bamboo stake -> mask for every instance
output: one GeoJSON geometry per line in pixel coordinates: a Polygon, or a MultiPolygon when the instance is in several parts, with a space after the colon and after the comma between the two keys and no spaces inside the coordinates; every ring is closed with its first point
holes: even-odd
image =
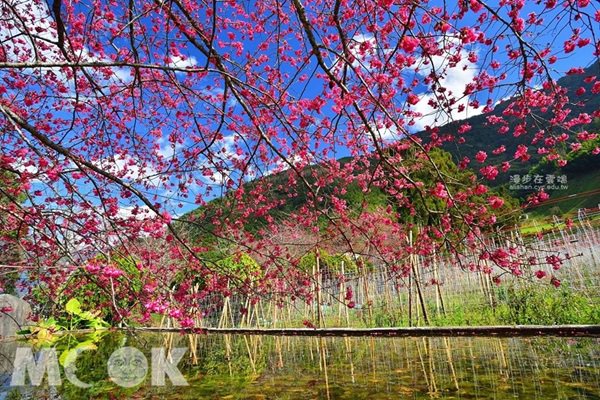
{"type": "MultiPolygon", "coordinates": [[[[389,272],[387,268],[385,268],[382,272],[383,276],[384,294],[384,312],[388,314],[392,314],[393,313],[392,304],[392,296],[390,292],[389,284],[391,283],[391,280],[389,276],[389,272]]],[[[395,320],[395,315],[394,317],[394,322],[395,320]]]]}
{"type": "MultiPolygon", "coordinates": [[[[350,327],[349,310],[349,308],[344,304],[341,305],[343,306],[346,320],[346,323],[347,327],[350,327]]],[[[345,279],[345,275],[344,264],[342,261],[342,273],[344,277],[344,281],[345,279]]]]}
{"type": "Polygon", "coordinates": [[[327,399],[330,399],[330,394],[327,363],[326,355],[324,339],[325,338],[321,337],[318,340],[320,359],[322,366],[322,370],[324,373],[326,391],[327,399]]]}
{"type": "Polygon", "coordinates": [[[346,354],[350,364],[350,370],[351,380],[354,385],[355,382],[355,378],[354,367],[352,351],[351,343],[351,339],[348,337],[344,337],[344,340],[346,348],[346,354]]]}
{"type": "Polygon", "coordinates": [[[278,356],[278,365],[277,363],[278,368],[283,368],[284,362],[283,364],[282,350],[281,339],[280,337],[276,337],[275,340],[276,348],[278,356]]]}
{"type": "Polygon", "coordinates": [[[425,338],[423,338],[423,340],[426,344],[427,353],[429,364],[430,380],[433,391],[431,392],[436,393],[438,391],[435,377],[436,375],[435,364],[433,356],[433,352],[431,349],[431,338],[427,338],[427,342],[425,338]]]}
{"type": "Polygon", "coordinates": [[[423,296],[420,283],[419,274],[416,267],[416,261],[417,260],[413,259],[412,267],[414,276],[415,278],[415,285],[418,297],[421,307],[421,309],[424,321],[426,325],[429,325],[429,320],[423,296]]]}
{"type": "Polygon", "coordinates": [[[433,259],[433,270],[434,278],[436,281],[436,304],[438,307],[438,314],[441,309],[441,313],[445,318],[446,312],[440,284],[440,279],[438,271],[439,266],[436,253],[434,250],[433,259]]]}
{"type": "Polygon", "coordinates": [[[233,376],[233,371],[231,359],[231,336],[229,335],[225,335],[224,338],[225,342],[226,354],[226,359],[227,359],[230,376],[233,376]]]}
{"type": "Polygon", "coordinates": [[[460,389],[455,370],[453,362],[453,359],[452,354],[450,349],[450,345],[447,337],[444,337],[443,339],[445,346],[446,353],[451,372],[453,380],[456,390],[460,389]]]}
{"type": "Polygon", "coordinates": [[[186,335],[188,336],[189,346],[191,357],[192,363],[193,365],[197,365],[199,360],[198,358],[197,349],[198,343],[198,339],[197,335],[193,334],[189,334],[191,335],[186,335]]]}
{"type": "Polygon", "coordinates": [[[409,327],[413,327],[413,284],[412,267],[411,270],[411,274],[409,278],[408,297],[408,309],[409,327]]]}
{"type": "Polygon", "coordinates": [[[256,375],[256,369],[255,360],[254,360],[250,346],[248,342],[248,337],[245,335],[243,336],[249,359],[253,371],[256,375]]]}
{"type": "Polygon", "coordinates": [[[366,306],[368,314],[369,320],[369,324],[371,327],[373,322],[372,315],[372,302],[370,298],[368,284],[368,279],[366,269],[364,263],[361,259],[360,266],[362,279],[364,298],[363,308],[366,306]]]}
{"type": "Polygon", "coordinates": [[[343,287],[345,274],[344,276],[344,264],[343,260],[340,264],[341,277],[343,278],[339,279],[338,280],[338,297],[337,295],[338,311],[337,322],[338,326],[342,326],[342,316],[343,310],[342,310],[344,303],[343,287]]]}
{"type": "Polygon", "coordinates": [[[420,363],[423,373],[424,378],[429,392],[433,392],[432,387],[431,387],[429,378],[421,350],[420,344],[419,342],[421,341],[416,341],[416,345],[417,351],[419,357],[420,363]]]}
{"type": "Polygon", "coordinates": [[[316,293],[317,297],[317,311],[318,327],[323,328],[322,301],[322,278],[320,268],[320,255],[317,249],[316,256],[316,279],[317,289],[316,293]]]}
{"type": "MultiPolygon", "coordinates": [[[[234,315],[232,311],[231,305],[231,301],[228,301],[228,310],[230,318],[231,326],[235,328],[234,315]]],[[[228,298],[229,300],[229,297],[228,298]]]]}

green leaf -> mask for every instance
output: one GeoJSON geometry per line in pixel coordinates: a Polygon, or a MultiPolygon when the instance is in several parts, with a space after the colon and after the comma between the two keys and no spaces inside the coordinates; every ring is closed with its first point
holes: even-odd
{"type": "Polygon", "coordinates": [[[75,298],[71,298],[67,303],[65,307],[65,310],[70,314],[78,315],[81,314],[81,303],[75,298]]]}
{"type": "Polygon", "coordinates": [[[94,312],[86,311],[80,311],[80,313],[76,315],[79,316],[82,320],[90,321],[96,319],[98,319],[99,311],[94,312]]]}
{"type": "Polygon", "coordinates": [[[50,318],[38,322],[37,327],[48,329],[54,331],[62,330],[66,328],[64,325],[62,325],[52,317],[48,317],[50,318]]]}
{"type": "Polygon", "coordinates": [[[90,328],[99,330],[100,329],[107,329],[110,325],[105,321],[101,319],[97,319],[90,321],[89,324],[88,324],[90,328]]]}

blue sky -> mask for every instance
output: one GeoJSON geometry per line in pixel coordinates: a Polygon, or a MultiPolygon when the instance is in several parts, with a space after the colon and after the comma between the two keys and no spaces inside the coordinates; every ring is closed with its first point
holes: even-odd
{"type": "MultiPolygon", "coordinates": [[[[571,35],[572,31],[557,28],[562,25],[554,20],[553,13],[547,13],[545,28],[535,27],[536,37],[528,34],[534,27],[526,26],[524,38],[540,43],[547,43],[557,49],[557,60],[550,70],[555,79],[561,76],[576,62],[583,67],[593,61],[591,48],[577,49],[567,57],[563,57],[562,42],[571,35]]],[[[462,65],[467,69],[448,69],[443,83],[451,90],[459,91],[490,61],[483,46],[474,44],[464,49],[462,65]],[[477,62],[467,61],[469,51],[480,57],[477,62]]],[[[137,185],[144,192],[167,206],[167,210],[176,216],[196,208],[194,197],[207,188],[192,184],[186,185],[190,192],[189,198],[183,198],[177,191],[165,190],[157,184],[154,190],[137,185]]],[[[272,49],[262,50],[260,46],[270,32],[258,33],[252,41],[238,36],[232,39],[229,32],[217,33],[216,39],[223,41],[223,47],[218,49],[223,53],[227,52],[229,42],[238,40],[245,46],[241,56],[229,51],[232,61],[242,64],[247,60],[247,53],[257,58],[265,54],[268,60],[264,65],[276,66],[272,49]]],[[[311,77],[317,65],[312,57],[301,73],[309,77],[304,81],[295,80],[288,88],[288,93],[297,98],[313,98],[319,95],[324,87],[322,81],[311,77]]],[[[235,160],[236,142],[247,151],[247,147],[241,145],[240,134],[225,127],[222,138],[218,142],[225,151],[221,154],[225,165],[235,160]]],[[[171,144],[168,139],[169,131],[163,131],[163,137],[156,140],[159,154],[166,158],[180,157],[183,149],[194,143],[186,138],[183,143],[171,144]]],[[[182,50],[185,60],[180,56],[172,57],[173,64],[179,67],[204,65],[206,61],[203,55],[191,47],[182,50]]],[[[220,182],[226,178],[212,168],[213,175],[196,173],[197,178],[215,188],[205,196],[205,200],[221,195],[224,189],[220,182]]],[[[151,168],[141,169],[134,161],[125,177],[134,182],[139,179],[151,179],[160,172],[151,168]]],[[[125,156],[107,156],[101,158],[112,172],[119,172],[133,161],[125,156]]],[[[358,30],[347,34],[358,44],[369,42],[375,50],[380,45],[370,32],[358,30]]],[[[426,86],[418,85],[416,91],[422,100],[412,108],[427,115],[430,111],[426,105],[431,96],[426,86]]],[[[495,102],[514,93],[499,90],[490,94],[481,93],[476,96],[484,103],[490,96],[495,102]]],[[[195,90],[209,92],[216,101],[222,92],[222,88],[210,82],[205,87],[197,86],[195,90]]],[[[435,122],[433,115],[420,118],[409,130],[415,131],[435,122]]],[[[118,68],[112,79],[126,82],[132,78],[126,68],[118,68]]],[[[476,16],[469,12],[457,28],[476,25],[476,16]]],[[[317,125],[324,118],[333,117],[330,103],[323,108],[326,112],[315,116],[317,125]]],[[[402,73],[406,79],[423,78],[424,67],[418,73],[411,69],[402,73]]],[[[523,15],[542,9],[533,2],[526,1],[523,15]]],[[[479,113],[467,106],[464,113],[454,113],[453,117],[459,119],[479,113]]],[[[380,133],[388,139],[398,138],[398,133],[393,130],[380,129],[380,133]]],[[[493,56],[501,63],[508,62],[507,53],[502,49],[493,56]]],[[[335,158],[348,155],[347,149],[341,144],[335,148],[335,158]]],[[[247,179],[278,167],[274,164],[265,166],[247,179]]],[[[226,105],[241,114],[241,106],[231,99],[226,105]]],[[[127,200],[120,205],[127,211],[137,201],[127,200]]],[[[433,61],[438,67],[443,66],[448,62],[442,57],[433,61]]],[[[510,69],[508,80],[516,81],[518,72],[510,69]]],[[[206,104],[198,104],[195,111],[199,114],[206,111],[206,104]]],[[[292,49],[300,45],[290,34],[289,43],[292,49]]],[[[80,190],[88,194],[92,193],[90,185],[81,185],[80,190]]],[[[282,73],[295,73],[291,66],[283,66],[282,73]]],[[[134,128],[141,131],[150,128],[141,123],[134,128]]],[[[113,45],[127,47],[128,43],[116,40],[113,45]]],[[[430,2],[428,7],[443,6],[443,2],[430,2]]],[[[33,14],[43,17],[47,10],[40,9],[33,14]]],[[[178,73],[174,76],[183,82],[185,78],[185,73],[178,73]]],[[[335,56],[326,59],[333,66],[336,62],[335,56]]],[[[57,194],[64,193],[64,187],[57,185],[57,194]]],[[[38,182],[33,186],[48,188],[45,183],[38,182]]],[[[448,118],[439,118],[437,125],[445,123],[448,118]]],[[[475,97],[460,100],[466,105],[475,97]]],[[[76,6],[84,10],[87,4],[83,2],[76,6]]],[[[507,18],[508,6],[500,13],[507,18]]],[[[153,21],[147,20],[143,24],[150,28],[153,21]]],[[[502,33],[498,31],[488,35],[496,37],[502,33]]],[[[405,99],[400,95],[396,101],[403,103],[405,99]]],[[[39,20],[42,26],[47,26],[48,22],[39,20]]],[[[165,118],[173,118],[173,115],[165,113],[165,118]]],[[[245,138],[252,148],[252,139],[245,138]]],[[[163,53],[167,54],[169,48],[162,48],[163,53]]],[[[368,55],[361,61],[368,62],[368,55]]],[[[70,134],[77,136],[77,129],[70,134]]],[[[325,34],[318,39],[324,41],[325,34]]],[[[171,184],[177,181],[172,177],[171,184]]],[[[114,10],[118,15],[120,10],[114,10]]],[[[225,16],[230,11],[224,11],[225,16]]]]}

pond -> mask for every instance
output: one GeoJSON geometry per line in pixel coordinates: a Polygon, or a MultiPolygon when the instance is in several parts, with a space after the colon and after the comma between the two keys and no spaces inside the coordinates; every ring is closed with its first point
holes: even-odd
{"type": "MultiPolygon", "coordinates": [[[[49,386],[47,376],[39,386],[32,386],[28,377],[25,386],[11,386],[11,379],[15,379],[13,364],[25,364],[17,355],[27,354],[31,345],[26,342],[0,342],[0,377],[2,384],[0,399],[82,399],[86,398],[215,399],[568,399],[600,399],[600,337],[573,338],[553,337],[518,338],[446,337],[393,338],[351,337],[291,337],[228,335],[136,334],[120,332],[96,332],[81,336],[63,336],[44,343],[38,343],[29,354],[37,354],[43,344],[47,347],[44,354],[57,356],[43,358],[49,370],[56,366],[61,385],[49,386]],[[174,386],[170,378],[183,379],[186,386],[174,386]],[[114,354],[133,358],[124,361],[114,354]],[[86,382],[90,387],[78,387],[86,382]]],[[[38,366],[43,364],[38,357],[38,366]]]]}

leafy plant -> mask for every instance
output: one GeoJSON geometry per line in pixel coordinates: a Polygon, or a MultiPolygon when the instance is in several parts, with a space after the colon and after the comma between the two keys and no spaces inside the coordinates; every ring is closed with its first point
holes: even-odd
{"type": "Polygon", "coordinates": [[[557,289],[551,288],[531,290],[530,287],[509,287],[500,291],[499,300],[506,306],[499,309],[499,318],[503,323],[518,324],[562,324],[595,323],[600,322],[600,315],[593,301],[585,295],[567,287],[557,289]]]}
{"type": "Polygon", "coordinates": [[[65,310],[69,315],[69,329],[82,329],[86,328],[97,329],[104,329],[110,326],[108,323],[99,317],[100,311],[91,312],[89,311],[83,311],[81,308],[81,303],[75,298],[71,298],[65,306],[65,310]]]}
{"type": "MultiPolygon", "coordinates": [[[[319,254],[320,270],[327,270],[334,273],[341,273],[341,264],[344,263],[344,273],[354,273],[358,271],[358,265],[352,258],[344,254],[335,254],[331,255],[327,251],[320,249],[319,254]]],[[[298,266],[299,269],[305,272],[312,272],[313,265],[316,265],[316,252],[310,252],[301,257],[298,266]]]]}
{"type": "Polygon", "coordinates": [[[230,275],[242,280],[248,279],[252,279],[253,276],[259,274],[261,270],[260,266],[251,256],[246,253],[232,255],[218,261],[216,263],[220,270],[220,272],[230,275]]]}
{"type": "Polygon", "coordinates": [[[19,332],[24,335],[32,335],[32,342],[37,345],[44,346],[52,346],[58,339],[54,333],[61,331],[70,331],[80,329],[89,329],[100,330],[108,328],[110,325],[105,321],[99,317],[100,311],[91,312],[82,310],[80,301],[75,298],[71,298],[66,304],[64,308],[65,313],[59,317],[51,317],[41,320],[37,324],[19,332]]]}

